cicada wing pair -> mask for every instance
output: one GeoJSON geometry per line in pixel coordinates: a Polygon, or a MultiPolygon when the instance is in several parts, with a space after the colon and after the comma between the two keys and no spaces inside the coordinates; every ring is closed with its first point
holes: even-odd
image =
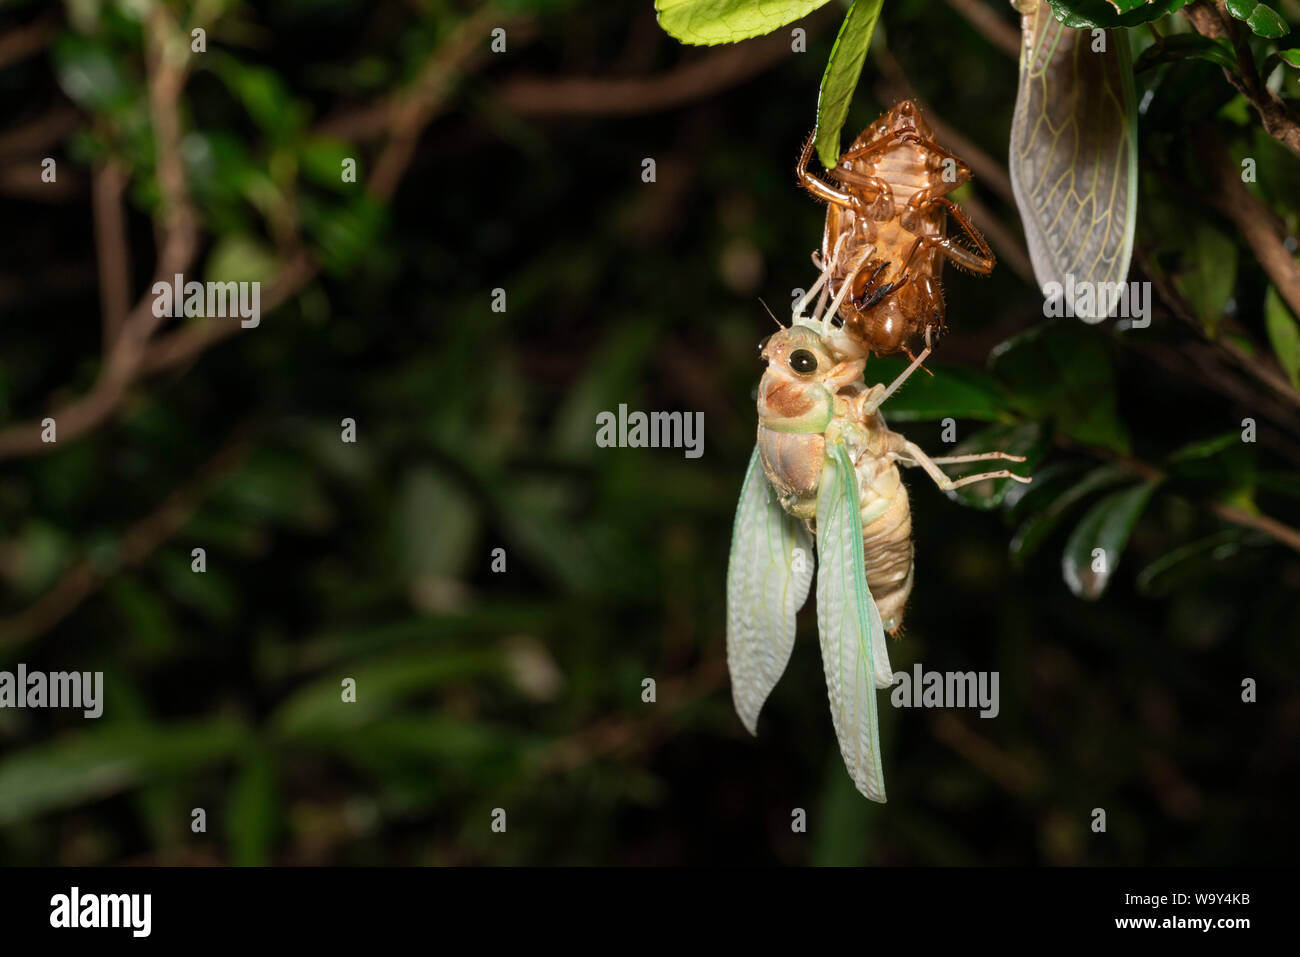
{"type": "MultiPolygon", "coordinates": [[[[857,476],[847,451],[841,442],[829,442],[816,507],[817,600],[818,626],[832,719],[845,764],[858,790],[867,798],[884,803],[886,796],[880,750],[876,690],[892,684],[883,622],[866,583],[857,476]]],[[[727,582],[727,654],[736,711],[749,731],[756,734],[758,713],[789,662],[796,631],[795,615],[807,598],[812,576],[812,537],[803,522],[784,512],[765,474],[756,447],[744,482],[734,527],[727,582]]]]}

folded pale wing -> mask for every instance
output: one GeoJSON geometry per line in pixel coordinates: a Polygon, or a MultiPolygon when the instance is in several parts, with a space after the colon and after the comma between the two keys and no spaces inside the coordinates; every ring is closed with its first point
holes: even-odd
{"type": "Polygon", "coordinates": [[[746,474],[735,519],[727,580],[727,656],[736,711],[747,729],[755,734],[760,710],[787,666],[795,638],[796,614],[807,598],[813,573],[814,557],[812,537],[803,522],[788,515],[782,508],[766,476],[756,447],[746,474]]]}
{"type": "Polygon", "coordinates": [[[832,717],[843,759],[857,789],[867,798],[884,803],[886,796],[880,753],[876,688],[887,686],[892,679],[887,657],[883,624],[866,582],[857,476],[843,444],[827,445],[830,452],[819,492],[816,521],[818,562],[817,607],[820,640],[832,717]]]}

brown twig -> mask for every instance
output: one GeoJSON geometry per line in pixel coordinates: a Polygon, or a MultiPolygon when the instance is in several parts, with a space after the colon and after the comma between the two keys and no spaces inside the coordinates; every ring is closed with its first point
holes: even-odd
{"type": "Polygon", "coordinates": [[[29,160],[36,157],[76,129],[81,121],[77,110],[68,107],[54,109],[44,112],[35,119],[0,135],[0,159],[7,161],[18,158],[29,160]]]}
{"type": "Polygon", "coordinates": [[[137,567],[153,552],[183,528],[206,497],[239,466],[251,449],[250,428],[246,423],[237,428],[191,479],[171,493],[156,510],[128,527],[122,535],[114,567],[106,569],[87,559],[80,560],[67,569],[52,588],[27,608],[0,621],[0,647],[15,648],[46,632],[68,616],[101,587],[120,569],[137,567]]]}
{"type": "Polygon", "coordinates": [[[57,31],[57,21],[51,17],[13,28],[0,36],[0,70],[31,56],[46,47],[57,31]]]}
{"type": "MultiPolygon", "coordinates": [[[[195,255],[197,240],[196,219],[188,199],[181,156],[180,97],[186,74],[185,61],[176,55],[176,29],[166,5],[156,4],[149,18],[146,33],[149,110],[155,136],[159,187],[162,195],[162,213],[159,227],[157,278],[170,280],[173,274],[184,270],[195,255]]],[[[124,318],[110,350],[105,355],[98,378],[88,394],[52,411],[61,439],[78,437],[104,421],[120,403],[143,357],[147,342],[163,319],[153,314],[151,293],[146,293],[124,318]]],[[[58,444],[43,442],[40,421],[10,426],[0,432],[0,459],[53,450],[58,444]]]]}
{"type": "Polygon", "coordinates": [[[1020,32],[981,0],[947,0],[948,4],[962,16],[993,45],[1014,57],[1018,58],[1020,53],[1020,32]]]}
{"type": "Polygon", "coordinates": [[[1182,9],[1182,13],[1196,32],[1208,38],[1226,40],[1231,44],[1237,60],[1238,71],[1222,68],[1226,78],[1252,104],[1268,134],[1300,156],[1300,122],[1284,101],[1266,86],[1260,76],[1251,51],[1238,24],[1227,12],[1223,0],[1212,3],[1207,0],[1196,0],[1182,9]]]}
{"type": "MultiPolygon", "coordinates": [[[[1166,278],[1163,272],[1155,263],[1144,246],[1135,246],[1134,257],[1170,311],[1248,376],[1263,383],[1278,396],[1292,405],[1300,404],[1300,393],[1289,383],[1275,360],[1253,344],[1250,352],[1246,351],[1231,338],[1221,335],[1214,339],[1208,339],[1203,323],[1190,305],[1166,278]]],[[[1278,419],[1289,424],[1294,424],[1294,413],[1278,419]]],[[[1245,331],[1233,327],[1232,333],[1246,338],[1245,331]]]]}
{"type": "Polygon", "coordinates": [[[409,166],[420,134],[435,112],[445,103],[454,77],[488,52],[482,42],[495,27],[502,26],[502,15],[491,5],[458,24],[451,36],[427,62],[414,83],[391,101],[386,112],[387,142],[376,163],[367,187],[371,195],[384,200],[391,198],[405,170],[409,166]]]}
{"type": "Polygon", "coordinates": [[[497,101],[508,110],[531,115],[555,114],[597,116],[637,115],[662,111],[713,96],[722,91],[741,84],[792,56],[790,37],[786,31],[778,31],[770,36],[720,48],[686,62],[660,75],[619,79],[518,77],[506,82],[497,94],[497,101]]]}
{"type": "Polygon", "coordinates": [[[724,684],[727,678],[726,662],[721,656],[704,659],[693,671],[658,682],[655,704],[646,704],[647,712],[644,717],[632,718],[613,716],[598,720],[580,732],[555,742],[539,756],[536,768],[540,774],[569,771],[598,757],[623,750],[638,743],[644,743],[663,722],[685,707],[713,693],[724,684]]]}
{"type": "Polygon", "coordinates": [[[92,180],[94,223],[103,330],[103,347],[106,353],[112,348],[129,308],[131,270],[129,248],[122,198],[127,179],[122,167],[114,160],[96,167],[92,180]]]}
{"type": "Polygon", "coordinates": [[[1036,790],[1040,782],[1040,776],[1017,759],[1007,754],[986,738],[972,730],[967,724],[951,714],[943,714],[931,720],[931,729],[934,737],[993,779],[1009,792],[1019,795],[1024,795],[1036,790]]]}
{"type": "Polygon", "coordinates": [[[1212,129],[1206,129],[1204,143],[1214,183],[1207,196],[1210,203],[1235,226],[1282,297],[1295,315],[1300,316],[1300,261],[1286,248],[1284,232],[1269,209],[1246,188],[1222,141],[1212,129]]]}

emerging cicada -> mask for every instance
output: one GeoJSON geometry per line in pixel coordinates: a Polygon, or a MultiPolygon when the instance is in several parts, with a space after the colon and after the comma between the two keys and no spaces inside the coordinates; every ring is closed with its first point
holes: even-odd
{"type": "Polygon", "coordinates": [[[795,323],[770,337],[760,351],[767,366],[759,387],[757,444],[743,485],[733,532],[727,584],[727,654],[736,711],[748,730],[755,734],[759,712],[787,665],[794,644],[796,613],[806,600],[813,575],[813,539],[818,563],[817,618],[831,710],[842,756],[858,790],[871,800],[886,801],[878,735],[875,689],[893,684],[884,633],[897,635],[914,576],[909,501],[897,465],[920,466],[944,491],[995,477],[1031,481],[1002,469],[951,480],[939,465],[992,459],[1025,460],[1002,452],[934,458],[887,426],[879,409],[929,355],[929,344],[892,384],[867,386],[862,380],[866,359],[843,356],[822,333],[824,326],[816,317],[795,323]]]}
{"type": "Polygon", "coordinates": [[[971,178],[966,164],[934,142],[933,132],[911,100],[903,100],[863,131],[827,174],[835,183],[828,183],[808,171],[814,141],[809,137],[795,169],[799,181],[809,192],[828,203],[820,258],[815,260],[822,271],[822,296],[835,297],[846,284],[849,292],[838,311],[849,342],[856,344],[859,354],[907,351],[907,343],[919,334],[928,340],[943,329],[945,306],[939,280],[944,260],[984,276],[993,270],[996,260],[986,241],[960,208],[946,196],[971,178]],[[946,235],[946,218],[949,213],[974,244],[974,251],[946,235]]]}

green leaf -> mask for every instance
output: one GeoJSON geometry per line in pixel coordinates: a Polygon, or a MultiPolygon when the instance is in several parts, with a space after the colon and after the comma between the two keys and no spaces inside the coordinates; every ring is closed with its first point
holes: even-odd
{"type": "Polygon", "coordinates": [[[274,252],[258,238],[248,234],[232,233],[222,236],[217,242],[206,261],[205,280],[213,282],[255,282],[266,283],[274,276],[276,269],[276,260],[274,252]]]}
{"type": "Polygon", "coordinates": [[[1274,55],[1281,62],[1295,69],[1300,69],[1300,48],[1293,48],[1291,49],[1277,51],[1274,55]]]}
{"type": "Polygon", "coordinates": [[[303,127],[307,118],[305,109],[293,99],[292,93],[280,74],[270,68],[239,61],[232,57],[214,58],[215,71],[243,105],[255,123],[275,139],[285,139],[303,127]]]}
{"type": "Polygon", "coordinates": [[[1044,508],[1029,516],[1018,528],[1009,545],[1010,554],[1017,567],[1023,567],[1057,526],[1071,508],[1096,491],[1121,483],[1130,477],[1130,473],[1121,467],[1114,465],[1106,465],[1093,470],[1054,499],[1044,508]]]}
{"type": "Polygon", "coordinates": [[[1282,17],[1277,12],[1267,5],[1261,3],[1256,5],[1246,21],[1256,35],[1268,38],[1278,38],[1290,33],[1290,27],[1282,17]]]}
{"type": "Polygon", "coordinates": [[[1222,232],[1199,221],[1194,229],[1194,238],[1190,249],[1185,252],[1183,269],[1174,279],[1175,286],[1196,310],[1209,336],[1214,337],[1236,283],[1238,254],[1236,244],[1222,232]]]}
{"type": "Polygon", "coordinates": [[[1282,300],[1275,287],[1270,286],[1265,299],[1265,315],[1267,332],[1270,344],[1293,387],[1300,388],[1300,327],[1282,300]]]}
{"type": "Polygon", "coordinates": [[[1236,19],[1244,21],[1248,18],[1257,4],[1257,0],[1225,0],[1225,6],[1230,15],[1236,19]]]}
{"type": "Polygon", "coordinates": [[[62,89],[74,102],[91,111],[106,111],[129,101],[134,94],[119,65],[108,48],[101,42],[66,32],[60,35],[53,45],[52,54],[57,80],[62,89]]]}
{"type": "Polygon", "coordinates": [[[681,42],[694,45],[711,45],[734,42],[769,33],[784,25],[799,19],[825,4],[828,0],[712,0],[656,0],[655,7],[659,24],[663,30],[681,42]]]}
{"type": "Polygon", "coordinates": [[[14,823],[51,809],[70,806],[119,793],[150,779],[190,774],[235,752],[247,738],[245,728],[222,718],[199,724],[154,726],[107,726],[47,745],[33,746],[0,761],[0,826],[14,823]]]}
{"type": "Polygon", "coordinates": [[[1190,443],[1180,448],[1170,455],[1168,460],[1170,464],[1189,462],[1214,457],[1230,447],[1240,443],[1240,434],[1235,431],[1190,443]]]}
{"type": "Polygon", "coordinates": [[[1055,18],[1065,26],[1078,29],[1130,27],[1161,18],[1182,8],[1190,0],[1155,0],[1138,5],[1129,0],[1049,0],[1055,18]]]}
{"type": "Polygon", "coordinates": [[[226,825],[231,851],[231,862],[238,866],[264,866],[270,862],[270,849],[274,837],[277,809],[275,770],[269,751],[262,746],[252,749],[233,786],[226,808],[226,825]]]}
{"type": "MultiPolygon", "coordinates": [[[[885,404],[884,411],[890,422],[935,421],[948,417],[993,421],[1006,420],[1011,413],[1010,401],[993,377],[981,370],[955,366],[926,367],[933,375],[917,372],[885,404]]],[[[888,357],[869,360],[867,372],[873,382],[889,383],[907,366],[907,360],[888,357]]]]}
{"type": "Polygon", "coordinates": [[[504,664],[500,653],[493,651],[396,654],[380,659],[335,666],[335,673],[297,692],[284,703],[272,720],[279,734],[290,736],[327,736],[337,731],[361,727],[394,710],[409,697],[454,681],[504,674],[504,664]],[[356,681],[356,702],[342,701],[342,681],[346,677],[356,681]]]}
{"type": "Polygon", "coordinates": [[[356,184],[343,182],[343,162],[348,159],[357,157],[358,151],[354,146],[335,140],[318,137],[314,137],[306,140],[300,145],[298,155],[304,175],[314,183],[339,193],[347,193],[356,191],[356,184]]]}
{"type": "Polygon", "coordinates": [[[842,24],[831,53],[820,87],[817,111],[816,148],[823,166],[829,169],[837,164],[840,154],[840,136],[884,0],[854,0],[842,24]]]}
{"type": "Polygon", "coordinates": [[[1210,498],[1252,511],[1256,509],[1253,499],[1256,482],[1255,446],[1242,441],[1240,432],[1231,432],[1187,445],[1169,457],[1166,471],[1180,490],[1193,493],[1198,497],[1210,498]]]}
{"type": "Polygon", "coordinates": [[[1081,442],[1098,445],[1123,454],[1129,451],[1129,438],[1116,409],[1114,378],[1105,337],[1095,327],[1076,320],[1059,320],[1039,325],[996,346],[990,355],[990,370],[1009,389],[1013,405],[1031,419],[1053,419],[1063,432],[1081,442]]]}
{"type": "Polygon", "coordinates": [[[1069,538],[1062,559],[1062,573],[1066,584],[1076,596],[1093,601],[1101,596],[1114,572],[1135,525],[1158,483],[1146,482],[1131,488],[1111,494],[1096,504],[1084,517],[1069,538]],[[1099,548],[1102,554],[1093,556],[1099,548]]]}
{"type": "Polygon", "coordinates": [[[1141,593],[1151,598],[1162,598],[1179,588],[1196,581],[1217,576],[1219,565],[1239,553],[1242,547],[1260,541],[1240,528],[1232,528],[1173,550],[1145,567],[1137,576],[1137,585],[1141,593]]]}
{"type": "Polygon", "coordinates": [[[1197,34],[1173,34],[1162,38],[1142,52],[1134,64],[1134,72],[1141,72],[1164,62],[1192,58],[1209,61],[1234,72],[1238,72],[1238,64],[1230,44],[1224,39],[1202,37],[1197,34]]]}

